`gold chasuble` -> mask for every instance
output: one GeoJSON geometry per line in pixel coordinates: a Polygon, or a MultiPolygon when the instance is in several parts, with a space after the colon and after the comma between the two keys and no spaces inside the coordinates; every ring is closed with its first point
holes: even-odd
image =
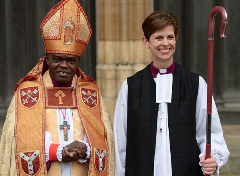
{"type": "Polygon", "coordinates": [[[4,176],[21,176],[32,175],[41,176],[45,175],[56,176],[61,176],[61,162],[56,161],[52,163],[48,172],[46,168],[45,145],[45,130],[51,134],[53,143],[59,144],[59,128],[57,118],[56,108],[71,108],[73,112],[73,140],[83,141],[85,135],[87,136],[88,142],[91,148],[90,160],[86,163],[73,162],[72,167],[72,176],[114,176],[114,151],[113,135],[109,117],[97,86],[93,79],[88,77],[78,68],[77,73],[72,82],[72,87],[68,88],[60,88],[53,87],[48,70],[42,75],[43,66],[45,58],[38,63],[32,71],[17,84],[16,91],[9,108],[3,130],[0,149],[0,173],[4,176]]]}
{"type": "MultiPolygon", "coordinates": [[[[46,71],[46,72],[43,77],[43,81],[45,89],[46,97],[46,131],[47,131],[51,134],[53,143],[58,144],[60,144],[59,130],[59,126],[57,116],[56,108],[72,108],[73,116],[73,141],[78,140],[78,141],[82,141],[84,140],[85,132],[83,125],[80,118],[76,104],[76,98],[75,93],[76,92],[72,91],[72,87],[76,87],[77,76],[73,77],[72,85],[69,89],[69,87],[63,87],[59,88],[53,87],[52,82],[52,81],[49,75],[49,71],[46,71]]],[[[72,165],[72,176],[87,176],[88,174],[88,167],[87,163],[73,162],[72,165]]],[[[61,163],[59,162],[52,162],[49,170],[47,174],[48,176],[61,175],[61,163]]]]}

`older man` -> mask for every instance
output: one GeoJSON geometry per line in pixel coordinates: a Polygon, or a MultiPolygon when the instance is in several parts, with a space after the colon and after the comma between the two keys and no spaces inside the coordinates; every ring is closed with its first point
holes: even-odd
{"type": "Polygon", "coordinates": [[[14,96],[9,107],[1,138],[0,149],[0,172],[2,176],[23,175],[61,175],[65,176],[104,175],[113,175],[114,170],[113,149],[113,137],[108,115],[99,90],[95,81],[84,74],[78,66],[80,59],[89,41],[92,31],[86,15],[77,0],[63,0],[51,9],[41,24],[41,30],[46,52],[46,57],[42,58],[38,64],[23,78],[16,85],[14,96]]]}

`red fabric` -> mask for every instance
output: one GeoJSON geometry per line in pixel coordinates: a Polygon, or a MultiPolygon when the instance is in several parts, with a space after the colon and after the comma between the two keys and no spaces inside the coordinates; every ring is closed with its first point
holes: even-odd
{"type": "Polygon", "coordinates": [[[68,87],[61,87],[63,88],[55,87],[49,88],[51,87],[47,88],[46,89],[46,107],[49,108],[76,108],[76,96],[74,91],[72,91],[72,89],[68,87]]]}
{"type": "MultiPolygon", "coordinates": [[[[32,162],[33,166],[33,172],[35,175],[38,171],[40,167],[40,160],[38,155],[32,162]]],[[[34,175],[29,173],[28,162],[22,158],[21,157],[21,162],[23,171],[29,175],[34,175]]],[[[26,156],[30,157],[34,152],[27,152],[23,154],[27,155],[26,156]]]]}
{"type": "MultiPolygon", "coordinates": [[[[100,162],[99,155],[98,157],[96,153],[95,156],[95,163],[96,167],[99,172],[103,172],[105,170],[106,162],[106,156],[105,158],[106,154],[102,159],[102,168],[101,169],[103,170],[100,170],[100,164],[99,160],[100,162]]],[[[104,150],[98,149],[97,149],[100,154],[102,154],[104,150]]]]}
{"type": "Polygon", "coordinates": [[[58,161],[56,153],[57,153],[58,146],[61,144],[51,144],[49,150],[49,157],[50,161],[58,161]]]}
{"type": "Polygon", "coordinates": [[[37,73],[35,74],[29,74],[23,78],[17,83],[15,87],[14,92],[14,94],[20,84],[25,81],[29,81],[38,79],[38,77],[37,73]]]}
{"type": "Polygon", "coordinates": [[[95,82],[95,80],[93,78],[89,77],[86,76],[85,79],[85,81],[90,82],[95,82]]]}
{"type": "Polygon", "coordinates": [[[24,77],[15,85],[14,93],[15,93],[17,89],[22,82],[35,80],[39,79],[39,72],[40,70],[43,74],[45,72],[48,67],[46,63],[45,58],[40,59],[40,62],[34,67],[32,71],[31,71],[24,77]],[[42,64],[43,65],[43,69],[42,66],[42,64]],[[43,64],[42,63],[43,61],[43,64]]]}
{"type": "Polygon", "coordinates": [[[97,91],[95,90],[90,89],[82,88],[81,93],[82,91],[82,99],[85,104],[89,107],[91,108],[96,106],[98,101],[97,96],[97,91]]]}
{"type": "Polygon", "coordinates": [[[33,87],[30,87],[24,88],[20,90],[21,94],[21,102],[23,106],[30,108],[34,106],[38,103],[39,99],[39,91],[37,86],[33,87]]]}
{"type": "Polygon", "coordinates": [[[76,72],[77,77],[82,77],[80,78],[84,80],[83,81],[90,82],[94,82],[96,81],[92,78],[85,75],[83,71],[82,73],[82,71],[79,67],[76,72]]]}

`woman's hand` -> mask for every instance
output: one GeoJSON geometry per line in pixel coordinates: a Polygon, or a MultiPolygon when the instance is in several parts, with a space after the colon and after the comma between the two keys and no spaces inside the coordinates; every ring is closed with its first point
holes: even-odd
{"type": "Polygon", "coordinates": [[[203,167],[203,171],[205,175],[211,175],[216,172],[217,166],[216,160],[213,158],[212,157],[205,160],[205,155],[201,157],[200,162],[201,163],[203,164],[202,169],[203,167]]]}

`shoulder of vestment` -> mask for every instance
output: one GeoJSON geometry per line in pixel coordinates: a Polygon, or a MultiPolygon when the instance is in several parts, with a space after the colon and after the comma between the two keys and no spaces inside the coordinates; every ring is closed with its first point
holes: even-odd
{"type": "Polygon", "coordinates": [[[24,77],[15,85],[14,93],[15,93],[21,83],[28,81],[34,81],[32,80],[39,81],[40,83],[40,78],[42,73],[43,75],[44,67],[46,67],[46,65],[44,65],[45,61],[45,58],[40,58],[40,60],[38,64],[24,77]]]}
{"type": "Polygon", "coordinates": [[[76,72],[77,77],[81,79],[78,79],[78,81],[83,82],[92,82],[96,84],[96,82],[93,78],[89,77],[79,68],[78,68],[76,72]]]}

